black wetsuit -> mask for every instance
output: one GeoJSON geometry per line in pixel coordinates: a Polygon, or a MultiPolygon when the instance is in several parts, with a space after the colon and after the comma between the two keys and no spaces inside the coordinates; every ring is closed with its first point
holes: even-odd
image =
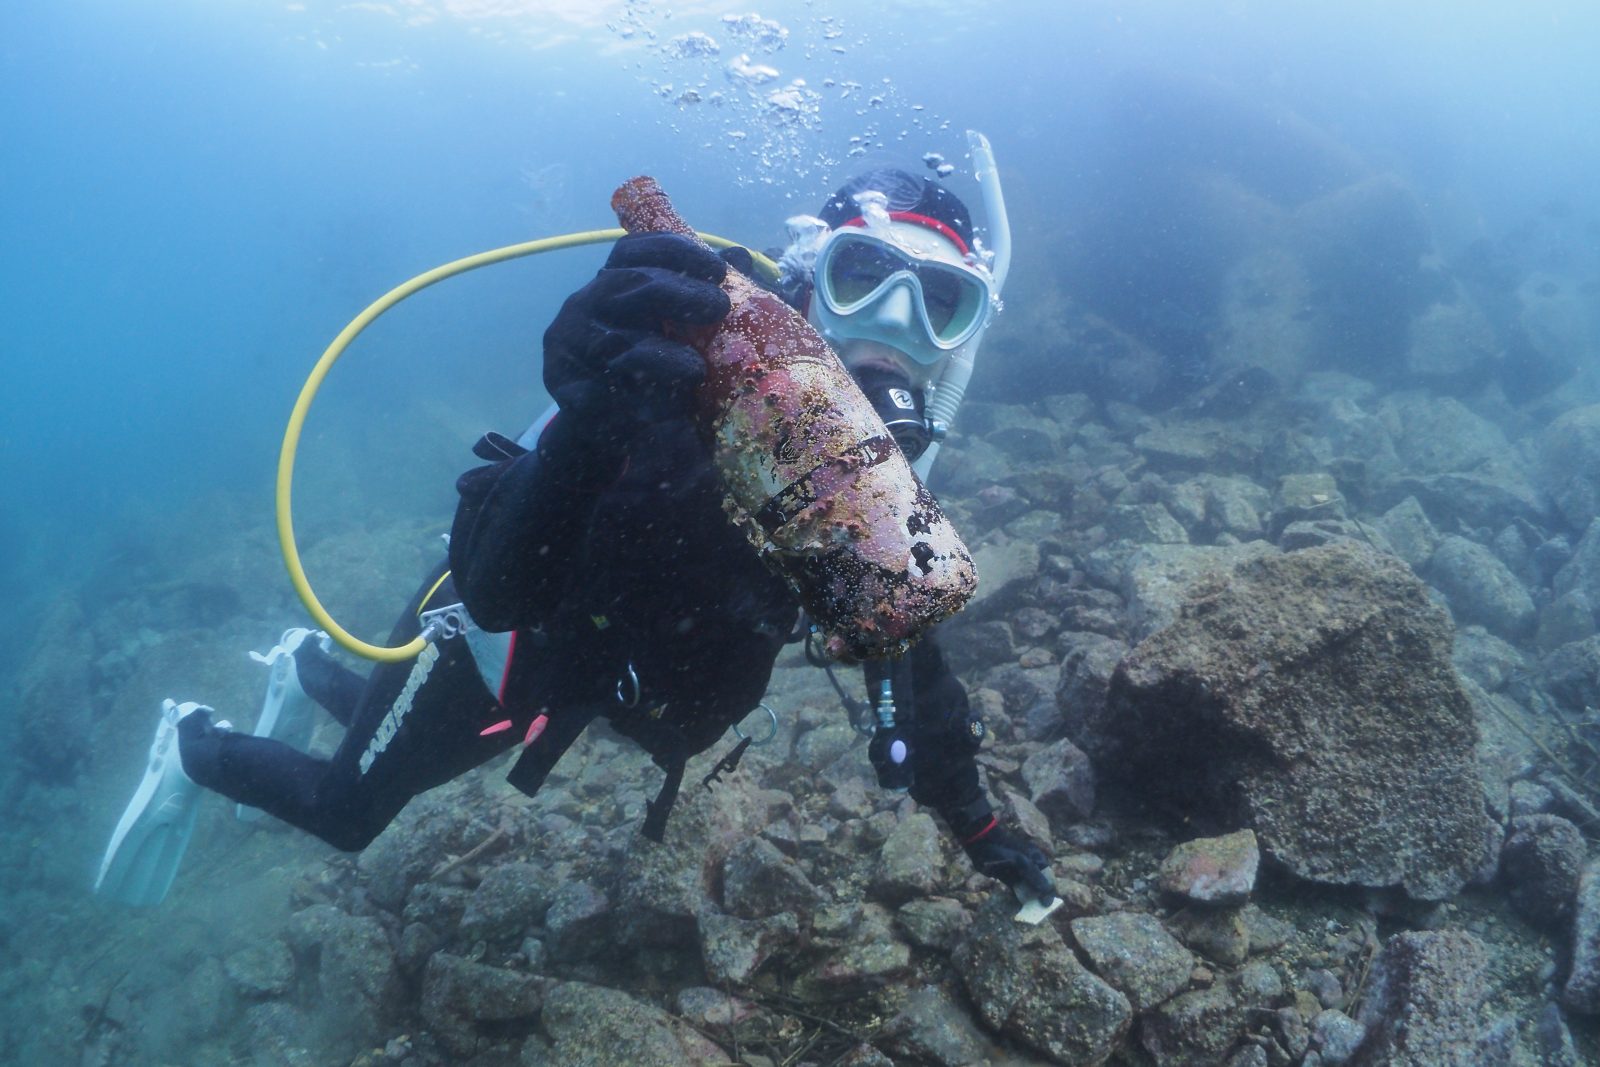
{"type": "MultiPolygon", "coordinates": [[[[356,696],[358,681],[307,642],[296,657],[305,690],[347,726],[347,735],[330,762],[278,743],[211,728],[201,715],[180,722],[184,768],[200,784],[264,810],[345,850],[362,849],[388,824],[408,801],[523,741],[540,715],[542,731],[511,771],[512,783],[532,795],[570,742],[599,714],[646,748],[671,778],[684,759],[709,747],[761,702],[777,655],[798,620],[797,600],[724,516],[708,451],[687,421],[658,423],[619,474],[528,452],[467,472],[458,483],[462,497],[450,543],[451,575],[440,585],[437,570],[405,612],[390,641],[397,644],[419,633],[418,612],[460,601],[485,631],[514,631],[513,651],[496,693],[485,683],[463,637],[444,640],[426,678],[403,700],[416,663],[379,665],[356,696]]],[[[935,644],[926,637],[894,672],[900,716],[912,716],[913,798],[937,811],[962,838],[990,824],[990,810],[973,759],[980,738],[963,687],[946,668],[935,644]]],[[[651,812],[658,833],[665,803],[651,812]]]]}

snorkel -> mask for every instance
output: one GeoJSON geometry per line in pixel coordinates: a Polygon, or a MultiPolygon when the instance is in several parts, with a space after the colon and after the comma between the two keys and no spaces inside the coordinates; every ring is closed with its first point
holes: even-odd
{"type": "MultiPolygon", "coordinates": [[[[975,359],[987,325],[951,354],[943,374],[929,386],[926,415],[933,432],[933,440],[912,466],[917,475],[926,480],[940,448],[940,443],[954,423],[975,367],[975,359]]],[[[998,171],[989,141],[981,132],[970,129],[967,133],[974,175],[980,185],[989,232],[989,269],[996,298],[1001,294],[1011,261],[1010,228],[998,171]]]]}

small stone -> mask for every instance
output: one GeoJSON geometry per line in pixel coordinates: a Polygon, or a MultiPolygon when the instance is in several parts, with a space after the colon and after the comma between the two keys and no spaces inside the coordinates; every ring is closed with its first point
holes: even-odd
{"type": "Polygon", "coordinates": [[[711,987],[697,986],[679,990],[674,999],[674,1007],[678,1014],[699,1026],[721,1029],[733,1026],[755,1015],[759,1009],[755,1004],[742,998],[711,987]]]}
{"type": "Polygon", "coordinates": [[[1055,663],[1056,659],[1055,655],[1048,649],[1037,647],[1031,647],[1024,650],[1018,657],[1018,664],[1025,669],[1032,669],[1045,667],[1055,663]]]}
{"type": "Polygon", "coordinates": [[[664,1011],[622,991],[579,982],[564,982],[549,990],[540,1023],[553,1044],[543,1062],[562,1067],[606,1067],[617,1064],[647,1064],[651,1067],[689,1067],[693,1065],[727,1062],[727,1054],[713,1042],[664,1011]]]}
{"type": "Polygon", "coordinates": [[[1322,1008],[1332,1009],[1342,1007],[1344,1000],[1344,993],[1341,981],[1333,972],[1325,968],[1315,968],[1302,975],[1301,983],[1305,990],[1311,994],[1322,1008]]]}
{"type": "Polygon", "coordinates": [[[1359,1051],[1362,1063],[1415,1067],[1437,1064],[1482,1063],[1475,1055],[1480,1010],[1487,993],[1486,974],[1488,959],[1483,943],[1464,931],[1405,932],[1389,938],[1373,962],[1366,994],[1357,1021],[1368,1029],[1359,1051]]]}
{"type": "Polygon", "coordinates": [[[1561,924],[1571,915],[1588,852],[1580,830],[1570,821],[1555,815],[1514,816],[1509,822],[1508,833],[1501,851],[1501,870],[1508,886],[1508,895],[1513,906],[1530,921],[1545,925],[1561,924]]]}
{"type": "Polygon", "coordinates": [[[1394,506],[1374,523],[1398,556],[1416,570],[1421,570],[1432,556],[1438,544],[1440,536],[1414,496],[1408,496],[1401,503],[1394,506]]]}
{"type": "Polygon", "coordinates": [[[1345,500],[1333,476],[1323,472],[1284,475],[1281,479],[1275,496],[1272,523],[1274,536],[1292,522],[1330,519],[1341,520],[1346,518],[1345,500]]]}
{"type": "Polygon", "coordinates": [[[967,913],[957,901],[944,898],[922,898],[909,901],[896,912],[896,925],[916,947],[950,951],[959,940],[969,920],[967,913]]]}
{"type": "Polygon", "coordinates": [[[1549,813],[1554,805],[1554,794],[1546,787],[1538,782],[1524,779],[1512,783],[1509,792],[1509,809],[1512,816],[1524,816],[1549,813]]]}
{"type": "Polygon", "coordinates": [[[1009,787],[1001,786],[998,798],[1017,830],[1048,851],[1054,836],[1048,817],[1043,814],[1032,801],[1009,787]]]}
{"type": "Polygon", "coordinates": [[[1524,585],[1488,548],[1461,537],[1451,535],[1443,538],[1430,560],[1428,574],[1433,584],[1444,593],[1457,620],[1462,623],[1480,623],[1491,632],[1509,639],[1516,639],[1533,629],[1536,619],[1535,607],[1524,585]]]}
{"type": "Polygon", "coordinates": [[[944,862],[942,835],[933,819],[925,813],[917,812],[898,822],[880,850],[877,870],[870,889],[874,896],[893,904],[934,892],[939,883],[944,862]]]}
{"type": "Polygon", "coordinates": [[[578,880],[566,884],[556,891],[545,918],[550,951],[558,959],[565,961],[592,958],[605,952],[613,940],[608,935],[613,910],[607,895],[586,881],[578,880]]]}
{"type": "Polygon", "coordinates": [[[1284,985],[1281,977],[1271,965],[1263,961],[1254,961],[1245,964],[1233,978],[1234,989],[1241,1000],[1253,1005],[1266,1005],[1277,1001],[1284,993],[1284,985]]]}
{"type": "Polygon", "coordinates": [[[1181,941],[1200,955],[1225,966],[1235,966],[1242,963],[1248,958],[1250,946],[1249,930],[1237,911],[1230,909],[1203,909],[1192,911],[1182,917],[1169,920],[1169,925],[1181,941]]]}
{"type": "Polygon", "coordinates": [[[723,894],[725,911],[741,918],[756,919],[786,911],[806,915],[825,901],[824,895],[806,876],[797,863],[762,838],[749,838],[738,843],[729,852],[723,865],[723,894]]]}
{"type": "Polygon", "coordinates": [[[1322,1061],[1330,1067],[1337,1067],[1347,1062],[1365,1038],[1366,1028],[1342,1012],[1330,1009],[1318,1013],[1311,1021],[1311,1048],[1322,1056],[1322,1061]]]}
{"type": "Polygon", "coordinates": [[[420,1013],[432,1031],[457,1056],[467,1056],[476,1052],[479,1040],[475,1024],[481,1022],[502,1022],[534,1016],[539,1010],[542,1000],[538,979],[523,973],[473,962],[440,951],[430,958],[423,976],[420,1013]]]}
{"type": "Polygon", "coordinates": [[[841,995],[865,992],[902,977],[910,970],[910,947],[894,937],[887,915],[876,904],[860,908],[859,918],[838,950],[797,981],[796,990],[799,995],[841,995]]]}
{"type": "Polygon", "coordinates": [[[1061,739],[1029,756],[1023,763],[1022,775],[1034,804],[1056,824],[1062,826],[1092,816],[1095,800],[1095,787],[1092,769],[1087,756],[1069,740],[1061,739]]]}
{"type": "Polygon", "coordinates": [[[1139,544],[1188,544],[1189,534],[1164,506],[1158,503],[1145,504],[1115,505],[1109,509],[1105,522],[1108,536],[1114,540],[1127,540],[1139,544]]]}
{"type": "Polygon", "coordinates": [[[1571,1010],[1590,1015],[1600,1015],[1600,859],[1587,863],[1580,878],[1575,901],[1571,948],[1571,971],[1562,992],[1561,1002],[1571,1010]]]}
{"type": "Polygon", "coordinates": [[[1581,590],[1572,590],[1555,598],[1540,611],[1535,640],[1540,649],[1547,652],[1566,644],[1586,640],[1594,635],[1597,629],[1594,606],[1588,593],[1581,590]]]}
{"type": "Polygon", "coordinates": [[[1141,1018],[1140,1041],[1143,1047],[1158,1063],[1191,1064],[1220,1062],[1244,1030],[1247,1012],[1223,985],[1211,988],[1184,993],[1165,1002],[1141,1018]]]}
{"type": "Polygon", "coordinates": [[[986,901],[952,960],[983,1020],[991,1027],[1049,1057],[1065,1063],[1101,1063],[1111,1055],[1127,1033],[1134,1013],[1125,996],[1086,969],[1062,942],[1059,933],[1051,923],[1029,926],[1015,922],[1009,894],[995,894],[986,901]]]}
{"type": "Polygon", "coordinates": [[[1291,923],[1271,917],[1254,904],[1247,904],[1240,911],[1240,917],[1249,934],[1250,943],[1249,952],[1254,955],[1275,951],[1286,943],[1294,935],[1294,928],[1291,923]]]}
{"type": "Polygon", "coordinates": [[[512,862],[491,868],[468,899],[459,924],[462,937],[469,940],[496,940],[522,936],[527,928],[541,923],[560,882],[559,873],[554,867],[512,862]]]}
{"type": "Polygon", "coordinates": [[[1167,857],[1160,868],[1159,883],[1162,890],[1196,903],[1215,905],[1237,904],[1246,901],[1253,890],[1260,859],[1259,849],[1254,832],[1248,829],[1219,837],[1197,839],[1178,845],[1167,857]]]}
{"type": "Polygon", "coordinates": [[[707,909],[699,918],[703,961],[708,979],[723,984],[744,985],[775,952],[796,942],[799,935],[799,925],[795,914],[784,912],[759,920],[742,920],[707,909]]]}
{"type": "Polygon", "coordinates": [[[1012,630],[1016,635],[1030,642],[1038,643],[1049,637],[1060,629],[1060,621],[1057,616],[1039,607],[1027,606],[1017,610],[1011,617],[1012,630]]]}
{"type": "Polygon", "coordinates": [[[288,989],[294,976],[294,960],[287,946],[276,938],[267,938],[250,944],[226,958],[223,968],[239,994],[248,999],[282,996],[288,989]]]}
{"type": "Polygon", "coordinates": [[[1226,1067],[1269,1067],[1270,1062],[1266,1051],[1259,1045],[1249,1044],[1239,1049],[1227,1060],[1226,1067]]]}
{"type": "Polygon", "coordinates": [[[1581,1062],[1570,1031],[1558,1005],[1552,1003],[1546,1005],[1536,1025],[1535,1034],[1538,1045],[1538,1054],[1542,1056],[1541,1067],[1581,1067],[1581,1062]]]}
{"type": "Polygon", "coordinates": [[[255,1062],[281,1064],[285,1067],[315,1067],[326,1060],[313,1054],[306,1046],[305,1036],[311,1029],[311,1022],[301,1010],[281,999],[251,1004],[245,1011],[245,1026],[249,1046],[255,1062]]]}
{"type": "Polygon", "coordinates": [[[1094,971],[1127,996],[1136,1014],[1187,988],[1196,962],[1194,956],[1177,941],[1154,916],[1138,912],[1120,912],[1107,915],[1075,919],[1069,924],[1073,937],[1094,971]]]}
{"type": "Polygon", "coordinates": [[[899,1012],[885,1027],[885,1042],[901,1063],[959,1066],[986,1062],[993,1052],[992,1043],[973,1023],[967,1010],[940,987],[930,985],[911,991],[903,1001],[899,1012]]]}

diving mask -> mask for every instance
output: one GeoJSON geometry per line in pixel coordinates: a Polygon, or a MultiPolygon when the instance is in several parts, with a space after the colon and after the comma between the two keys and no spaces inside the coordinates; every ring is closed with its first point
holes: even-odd
{"type": "Polygon", "coordinates": [[[829,233],[818,250],[814,274],[815,296],[813,311],[826,335],[835,340],[873,340],[891,346],[925,367],[938,364],[984,329],[995,305],[995,290],[986,272],[968,265],[961,257],[965,242],[934,219],[905,212],[891,212],[886,225],[872,226],[855,219],[829,233]]]}

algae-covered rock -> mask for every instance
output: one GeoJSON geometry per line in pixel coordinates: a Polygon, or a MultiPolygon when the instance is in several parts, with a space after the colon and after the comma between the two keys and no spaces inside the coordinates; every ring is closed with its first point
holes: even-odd
{"type": "Polygon", "coordinates": [[[664,1011],[619,990],[578,982],[563,982],[548,991],[540,1022],[551,1044],[547,1056],[541,1048],[530,1055],[525,1049],[523,1063],[529,1067],[546,1064],[567,1067],[613,1067],[618,1064],[649,1064],[653,1067],[696,1067],[700,1064],[729,1062],[730,1057],[718,1045],[664,1011]]]}
{"type": "Polygon", "coordinates": [[[1113,676],[1098,766],[1146,789],[1156,789],[1225,823],[1255,829],[1265,855],[1300,877],[1319,882],[1402,888],[1415,897],[1439,900],[1456,892],[1486,861],[1488,833],[1475,752],[1478,733],[1471,705],[1451,666],[1451,626],[1402,562],[1359,545],[1341,544],[1255,560],[1196,588],[1173,623],[1131,651],[1113,676]]]}
{"type": "Polygon", "coordinates": [[[956,967],[983,1020],[991,1027],[1061,1063],[1086,1067],[1106,1062],[1128,1031],[1133,1013],[1127,997],[1085,968],[1049,923],[1031,927],[1014,921],[1010,896],[997,894],[984,904],[954,956],[956,967]]]}
{"type": "Polygon", "coordinates": [[[1357,1021],[1367,1028],[1366,1038],[1349,1061],[1352,1067],[1475,1067],[1483,1061],[1478,1057],[1479,1009],[1486,992],[1487,955],[1482,942],[1462,931],[1406,932],[1389,938],[1373,963],[1368,989],[1357,1021]]]}
{"type": "Polygon", "coordinates": [[[1219,837],[1194,839],[1178,845],[1163,862],[1159,874],[1159,884],[1163,891],[1199,904],[1216,905],[1243,904],[1254,888],[1260,857],[1256,835],[1248,829],[1219,837]]]}
{"type": "Polygon", "coordinates": [[[420,1014],[435,1035],[455,1054],[466,1057],[477,1050],[480,1039],[476,1023],[499,1023],[531,1017],[539,1011],[542,997],[539,980],[523,972],[485,965],[441,952],[430,958],[422,980],[420,1014]]]}
{"type": "Polygon", "coordinates": [[[1156,917],[1138,912],[1121,912],[1103,916],[1088,916],[1073,920],[1070,925],[1072,936],[1096,973],[1127,996],[1135,1012],[1142,1012],[1187,988],[1196,961],[1195,957],[1167,931],[1156,917]]]}

